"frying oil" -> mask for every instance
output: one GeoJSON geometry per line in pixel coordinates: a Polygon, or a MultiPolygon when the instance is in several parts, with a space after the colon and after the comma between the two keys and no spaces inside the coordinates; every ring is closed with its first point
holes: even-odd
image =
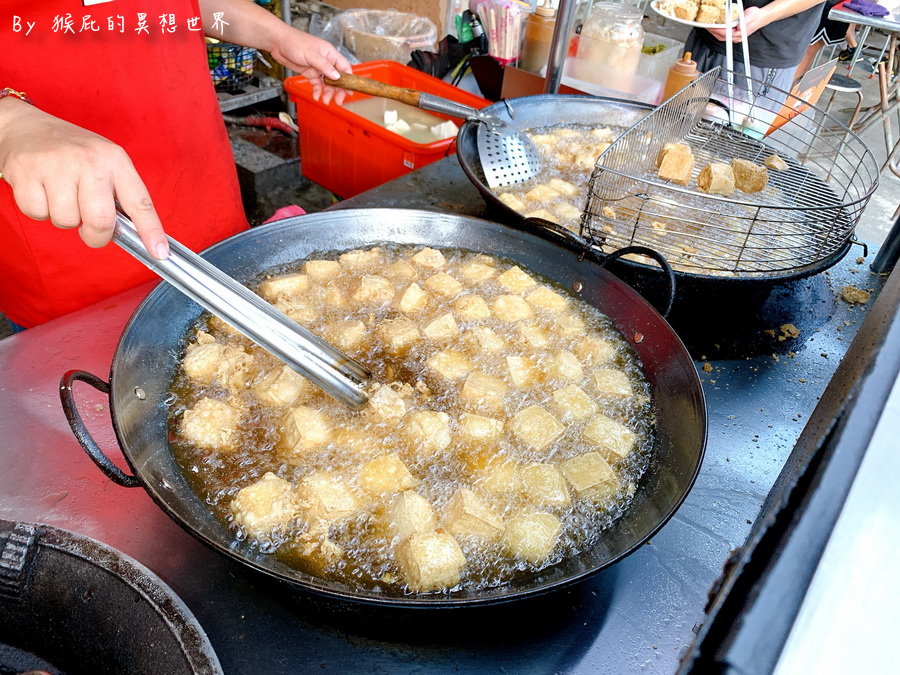
{"type": "MultiPolygon", "coordinates": [[[[170,407],[170,435],[173,452],[192,486],[218,518],[234,529],[236,538],[306,572],[361,587],[395,593],[404,591],[403,578],[392,556],[398,543],[385,514],[393,495],[370,497],[355,485],[362,463],[387,452],[397,452],[419,483],[414,489],[433,506],[440,527],[446,505],[459,487],[473,488],[505,523],[525,508],[555,513],[563,527],[552,555],[537,566],[509,555],[501,542],[485,542],[474,537],[457,537],[466,559],[460,586],[472,590],[499,585],[572,556],[597,544],[627,507],[651,456],[653,419],[648,386],[636,357],[608,318],[561,287],[537,278],[568,299],[567,315],[583,321],[583,330],[560,331],[556,314],[535,307],[533,319],[508,323],[495,318],[458,322],[459,335],[455,340],[434,342],[422,337],[403,354],[392,353],[379,338],[377,329],[384,321],[405,316],[390,304],[361,306],[352,301],[361,274],[343,273],[326,284],[313,284],[304,299],[344,297],[345,304],[316,301],[314,317],[303,325],[315,333],[328,336],[327,324],[348,319],[364,322],[366,339],[345,351],[371,369],[375,382],[391,384],[405,397],[407,409],[446,412],[451,418],[452,443],[441,452],[425,452],[404,435],[399,419],[382,419],[369,410],[353,413],[318,390],[300,403],[326,412],[332,424],[332,441],[319,448],[304,452],[286,449],[282,440],[282,421],[287,409],[261,404],[251,387],[281,364],[273,357],[205,316],[186,337],[191,343],[199,330],[209,331],[219,342],[235,345],[254,355],[248,385],[235,393],[216,384],[201,386],[179,370],[170,389],[176,400],[170,407]],[[576,383],[596,401],[600,411],[627,426],[638,438],[630,455],[612,464],[620,488],[599,504],[580,497],[569,487],[573,502],[563,509],[535,505],[521,487],[476,480],[478,467],[502,457],[523,466],[536,462],[555,464],[593,449],[581,435],[587,420],[567,420],[554,409],[552,391],[576,383]],[[331,471],[352,486],[361,507],[353,516],[332,523],[327,532],[311,532],[302,519],[266,539],[253,542],[235,523],[229,506],[236,493],[270,471],[295,485],[313,471],[331,471]],[[562,437],[547,448],[535,450],[507,431],[491,446],[469,446],[460,438],[455,421],[466,411],[507,421],[526,406],[538,404],[568,425],[562,437]],[[190,445],[178,433],[183,412],[205,396],[227,400],[242,412],[234,448],[217,452],[190,445]],[[509,389],[499,408],[461,403],[460,393],[465,378],[445,379],[426,367],[427,360],[444,348],[465,353],[477,371],[504,379],[509,389]],[[583,375],[577,382],[553,376],[546,365],[561,350],[577,353],[589,337],[601,338],[615,346],[611,360],[591,365],[582,358],[583,375]],[[626,399],[597,396],[591,372],[598,366],[624,371],[635,393],[626,399]],[[519,390],[505,378],[507,355],[533,358],[537,382],[519,390]],[[490,326],[506,346],[494,353],[483,349],[474,336],[473,328],[490,326]],[[523,323],[544,331],[547,345],[537,349],[523,339],[519,327],[523,323]],[[320,552],[335,545],[342,554],[333,560],[320,552]]],[[[415,254],[418,248],[382,248],[383,261],[365,274],[384,274],[393,284],[397,299],[413,280],[387,277],[387,265],[415,254]]],[[[463,281],[459,270],[477,254],[459,250],[443,250],[447,263],[441,270],[416,269],[418,285],[439,270],[463,281]]],[[[452,310],[453,298],[431,293],[430,303],[421,313],[410,315],[420,327],[452,310]]],[[[497,282],[496,276],[474,287],[464,284],[464,292],[477,293],[489,304],[508,291],[497,282]]],[[[492,262],[499,274],[513,264],[496,258],[492,262]]],[[[302,261],[293,269],[281,269],[279,273],[302,271],[302,261]]]]}

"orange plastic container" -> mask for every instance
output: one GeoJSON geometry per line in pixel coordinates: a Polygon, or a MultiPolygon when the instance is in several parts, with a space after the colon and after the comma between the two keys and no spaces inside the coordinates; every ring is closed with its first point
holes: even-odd
{"type": "MultiPolygon", "coordinates": [[[[428,144],[415,143],[333,103],[328,105],[313,100],[311,86],[303,76],[295,76],[285,80],[285,87],[291,99],[296,103],[302,173],[308,178],[343,198],[348,198],[433,162],[455,152],[455,137],[428,144]]],[[[373,61],[353,66],[353,73],[389,84],[414,89],[446,98],[477,108],[489,105],[488,101],[407,66],[391,61],[373,61]]],[[[370,97],[349,91],[345,102],[370,97]]]]}

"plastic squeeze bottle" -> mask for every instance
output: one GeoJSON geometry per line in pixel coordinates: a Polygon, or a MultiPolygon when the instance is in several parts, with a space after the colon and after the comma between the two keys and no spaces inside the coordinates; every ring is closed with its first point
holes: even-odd
{"type": "Polygon", "coordinates": [[[685,52],[682,58],[675,62],[670,69],[665,83],[662,100],[666,100],[697,78],[700,74],[697,68],[696,62],[691,59],[691,52],[685,52]]]}
{"type": "Polygon", "coordinates": [[[525,24],[523,44],[518,63],[518,68],[537,74],[547,62],[556,19],[556,10],[549,5],[549,0],[542,5],[537,7],[535,11],[528,15],[525,24]]]}

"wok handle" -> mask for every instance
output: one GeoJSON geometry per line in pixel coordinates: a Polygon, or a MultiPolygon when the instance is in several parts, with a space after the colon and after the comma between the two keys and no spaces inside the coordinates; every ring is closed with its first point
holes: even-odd
{"type": "Polygon", "coordinates": [[[85,382],[101,392],[108,395],[110,391],[110,387],[108,383],[92,374],[82,370],[71,370],[64,374],[60,382],[60,398],[66,418],[76,438],[84,450],[104,474],[116,484],[126,487],[140,487],[140,481],[133,475],[126,474],[111,461],[103,452],[87,430],[74,398],[73,391],[74,382],[80,381],[85,382]]]}
{"type": "Polygon", "coordinates": [[[337,80],[325,77],[324,82],[329,85],[374,96],[396,100],[418,108],[421,95],[419,91],[395,86],[350,73],[342,73],[337,80]]]}
{"type": "Polygon", "coordinates": [[[668,290],[665,307],[660,312],[664,318],[668,318],[674,303],[676,292],[676,280],[674,272],[665,257],[655,250],[642,246],[628,246],[608,254],[603,253],[566,228],[554,222],[539,218],[527,218],[522,222],[530,226],[536,225],[553,234],[558,239],[584,256],[589,257],[603,268],[611,261],[629,254],[638,254],[650,257],[660,265],[666,277],[668,290]]]}
{"type": "Polygon", "coordinates": [[[653,249],[644,246],[632,245],[617,250],[604,256],[602,260],[598,261],[600,265],[604,267],[611,261],[621,258],[626,255],[631,254],[636,254],[649,257],[656,261],[661,267],[666,277],[668,294],[664,309],[660,313],[664,318],[668,318],[675,300],[676,288],[676,281],[673,269],[663,255],[653,249]]]}

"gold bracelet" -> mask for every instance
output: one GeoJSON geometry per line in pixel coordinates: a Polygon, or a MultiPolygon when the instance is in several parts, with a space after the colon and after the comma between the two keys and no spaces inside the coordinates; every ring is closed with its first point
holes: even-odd
{"type": "Polygon", "coordinates": [[[14,89],[9,87],[0,88],[0,100],[8,96],[14,97],[26,103],[33,105],[31,100],[24,92],[18,91],[14,89]]]}

